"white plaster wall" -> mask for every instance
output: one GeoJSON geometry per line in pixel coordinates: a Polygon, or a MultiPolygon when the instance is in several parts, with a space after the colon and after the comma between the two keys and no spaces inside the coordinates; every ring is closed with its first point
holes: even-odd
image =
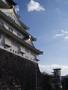
{"type": "Polygon", "coordinates": [[[26,53],[25,47],[21,46],[20,48],[22,52],[26,53]]]}
{"type": "Polygon", "coordinates": [[[17,43],[13,42],[11,42],[12,44],[11,48],[13,48],[11,49],[18,52],[18,48],[17,43]]]}
{"type": "Polygon", "coordinates": [[[5,44],[11,46],[9,47],[13,46],[11,44],[11,40],[5,37],[5,44]]]}

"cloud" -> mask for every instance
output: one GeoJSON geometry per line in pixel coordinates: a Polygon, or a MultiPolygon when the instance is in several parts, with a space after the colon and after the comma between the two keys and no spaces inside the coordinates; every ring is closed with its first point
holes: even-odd
{"type": "Polygon", "coordinates": [[[59,34],[58,32],[55,36],[56,37],[61,37],[65,39],[68,39],[68,30],[61,30],[59,34]]]}
{"type": "Polygon", "coordinates": [[[27,8],[28,12],[37,11],[37,12],[41,11],[45,11],[45,8],[44,7],[40,5],[40,3],[33,0],[30,0],[30,1],[27,6],[27,8]]]}
{"type": "Polygon", "coordinates": [[[65,36],[67,37],[63,37],[66,39],[68,39],[68,36],[65,36]]]}
{"type": "Polygon", "coordinates": [[[54,36],[59,37],[61,37],[65,35],[61,33],[60,33],[59,33],[54,36]]]}
{"type": "Polygon", "coordinates": [[[41,65],[40,63],[39,67],[41,72],[45,72],[51,74],[52,74],[53,70],[53,69],[57,68],[61,68],[61,75],[67,75],[68,73],[68,66],[66,65],[60,65],[56,64],[48,65],[41,65]]]}

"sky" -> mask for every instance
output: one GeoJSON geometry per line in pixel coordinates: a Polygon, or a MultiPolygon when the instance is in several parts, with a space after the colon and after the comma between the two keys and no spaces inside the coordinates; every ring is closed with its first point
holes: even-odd
{"type": "Polygon", "coordinates": [[[18,4],[17,9],[22,21],[23,22],[29,27],[29,30],[26,30],[30,33],[35,37],[37,38],[37,41],[35,42],[34,43],[36,47],[44,52],[42,56],[41,54],[38,58],[40,59],[39,64],[40,70],[43,71],[50,73],[51,73],[53,68],[57,68],[57,67],[62,69],[62,75],[64,75],[68,74],[68,0],[16,0],[16,1],[18,4]]]}

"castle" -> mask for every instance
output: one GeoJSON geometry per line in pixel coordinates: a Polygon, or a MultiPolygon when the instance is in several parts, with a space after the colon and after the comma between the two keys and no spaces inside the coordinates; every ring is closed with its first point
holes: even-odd
{"type": "Polygon", "coordinates": [[[26,89],[36,90],[38,85],[39,85],[39,82],[36,82],[38,78],[36,77],[38,77],[38,73],[36,72],[39,72],[38,63],[38,61],[37,56],[43,53],[43,52],[39,50],[36,48],[35,47],[33,43],[34,43],[35,40],[36,42],[36,38],[34,37],[27,31],[28,27],[21,21],[19,16],[18,15],[16,11],[16,7],[15,9],[16,3],[12,0],[0,0],[0,90],[28,90],[26,89]]]}

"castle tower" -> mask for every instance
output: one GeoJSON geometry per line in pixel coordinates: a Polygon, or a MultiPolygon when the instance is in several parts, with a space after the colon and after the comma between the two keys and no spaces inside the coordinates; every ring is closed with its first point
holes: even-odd
{"type": "Polygon", "coordinates": [[[0,8],[0,28],[1,26],[0,30],[1,28],[0,33],[0,37],[1,35],[0,40],[0,47],[7,51],[8,51],[16,55],[18,55],[23,58],[23,57],[27,59],[32,60],[34,62],[36,62],[37,56],[38,55],[42,53],[42,52],[35,48],[33,44],[33,41],[37,40],[25,30],[29,28],[25,25],[25,24],[20,21],[18,16],[16,12],[15,11],[15,7],[16,3],[12,0],[0,0],[0,5],[1,3],[0,8]]]}
{"type": "MultiPolygon", "coordinates": [[[[32,71],[37,71],[33,69],[35,69],[35,66],[33,66],[38,64],[38,61],[37,56],[43,53],[41,52],[43,51],[41,51],[36,48],[35,47],[33,43],[34,43],[35,40],[36,42],[36,38],[31,35],[31,34],[27,32],[28,27],[21,21],[20,20],[20,19],[16,11],[16,7],[15,9],[16,3],[12,0],[0,0],[0,63],[1,61],[0,66],[0,72],[2,72],[0,76],[1,76],[0,79],[0,88],[3,89],[5,87],[9,89],[9,86],[11,89],[11,86],[15,88],[16,87],[20,87],[19,90],[22,90],[21,87],[24,88],[26,84],[26,83],[25,78],[22,77],[26,77],[27,79],[27,76],[28,76],[36,74],[32,71]],[[31,71],[32,73],[30,74],[31,73],[26,73],[31,71]],[[23,82],[25,82],[25,84],[22,85],[23,82]],[[12,83],[12,85],[9,85],[9,83],[12,83]],[[26,74],[28,75],[26,76],[25,76],[26,74]],[[3,87],[2,85],[3,83],[3,87]],[[21,79],[22,78],[24,79],[21,79]]],[[[17,89],[13,89],[11,90],[15,90],[17,89]]]]}
{"type": "Polygon", "coordinates": [[[53,74],[54,72],[54,80],[55,90],[61,90],[62,89],[61,78],[61,69],[59,68],[56,69],[55,68],[53,74]]]}

